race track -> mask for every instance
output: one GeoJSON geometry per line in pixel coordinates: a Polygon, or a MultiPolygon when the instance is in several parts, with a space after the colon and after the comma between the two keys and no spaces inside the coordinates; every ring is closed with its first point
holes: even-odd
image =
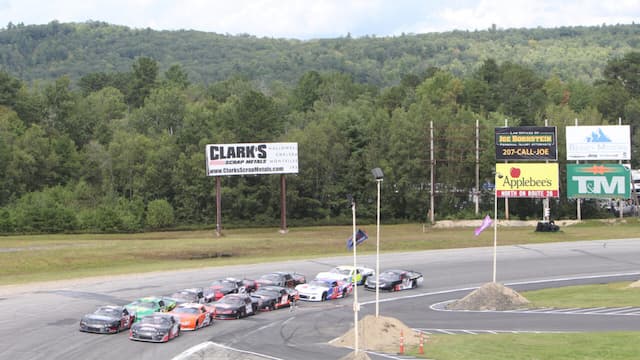
{"type": "MultiPolygon", "coordinates": [[[[186,333],[166,344],[141,343],[128,340],[126,332],[114,335],[99,335],[78,332],[78,322],[81,316],[104,304],[124,304],[136,298],[151,295],[164,295],[183,288],[206,285],[212,280],[228,276],[254,278],[269,271],[286,270],[301,272],[309,279],[332,266],[354,263],[349,252],[345,256],[310,260],[86,279],[19,286],[0,286],[0,343],[3,359],[106,359],[123,358],[159,360],[172,358],[200,343],[210,341],[233,348],[267,355],[274,359],[337,359],[350,351],[326,345],[328,341],[341,335],[353,326],[352,297],[321,303],[301,303],[295,311],[283,309],[236,321],[216,321],[212,327],[186,333]]],[[[430,308],[432,304],[462,297],[474,288],[492,280],[492,248],[476,248],[385,254],[381,254],[381,268],[407,268],[422,272],[425,277],[423,287],[413,290],[381,294],[380,315],[396,317],[412,328],[423,329],[511,331],[585,331],[640,330],[639,316],[514,313],[476,313],[437,311],[430,308]]],[[[640,239],[558,243],[521,246],[498,247],[497,281],[519,290],[563,285],[640,279],[640,239]]],[[[374,313],[374,294],[359,287],[359,300],[363,305],[359,316],[374,313]]],[[[358,263],[375,267],[375,256],[358,256],[358,263]]],[[[384,358],[370,354],[371,359],[384,358]]]]}

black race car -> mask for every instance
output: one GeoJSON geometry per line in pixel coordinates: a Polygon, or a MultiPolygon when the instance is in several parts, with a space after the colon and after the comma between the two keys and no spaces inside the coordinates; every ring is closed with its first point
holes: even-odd
{"type": "Polygon", "coordinates": [[[259,279],[255,279],[258,284],[258,288],[262,286],[271,285],[293,288],[300,284],[306,283],[306,277],[302,274],[294,272],[286,272],[280,271],[262,275],[259,279]]]}
{"type": "Polygon", "coordinates": [[[180,320],[177,316],[167,313],[156,313],[142,318],[131,327],[129,337],[132,340],[154,342],[166,342],[180,335],[180,320]]]}
{"type": "Polygon", "coordinates": [[[226,295],[211,305],[215,308],[215,313],[214,317],[217,319],[239,319],[248,316],[257,314],[259,304],[258,299],[252,297],[246,293],[239,293],[237,294],[230,294],[226,295]]]}
{"type": "Polygon", "coordinates": [[[187,289],[181,290],[172,294],[167,297],[170,298],[176,302],[176,304],[191,303],[200,303],[204,302],[204,292],[202,288],[191,288],[187,289]]]}
{"type": "Polygon", "coordinates": [[[80,331],[96,333],[116,333],[120,331],[131,327],[135,320],[135,315],[130,313],[124,306],[113,306],[109,305],[100,307],[92,313],[84,315],[80,322],[80,331]]]}
{"type": "MultiPolygon", "coordinates": [[[[418,272],[410,270],[393,269],[381,272],[379,276],[379,281],[378,288],[382,290],[396,291],[415,288],[423,283],[423,275],[418,272]]],[[[376,276],[371,276],[367,278],[364,287],[368,290],[376,290],[376,276]]]]}
{"type": "Polygon", "coordinates": [[[300,298],[296,289],[278,286],[268,285],[267,286],[263,286],[254,292],[250,294],[252,298],[258,299],[258,310],[270,311],[284,307],[290,307],[293,302],[300,298]]]}
{"type": "Polygon", "coordinates": [[[211,283],[209,290],[213,292],[213,300],[216,301],[228,294],[233,294],[242,292],[239,287],[238,282],[234,279],[219,279],[221,280],[216,280],[211,283]]]}

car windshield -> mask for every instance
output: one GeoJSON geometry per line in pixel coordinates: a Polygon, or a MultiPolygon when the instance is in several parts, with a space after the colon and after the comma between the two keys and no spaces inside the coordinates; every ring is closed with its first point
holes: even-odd
{"type": "Polygon", "coordinates": [[[94,313],[98,315],[113,317],[119,317],[121,313],[121,311],[117,309],[113,308],[107,308],[103,307],[96,310],[94,313]]]}
{"type": "Polygon", "coordinates": [[[308,285],[313,286],[325,287],[329,286],[327,282],[318,280],[314,280],[308,283],[310,284],[308,285]]]}
{"type": "Polygon", "coordinates": [[[149,301],[133,301],[135,302],[131,303],[131,306],[143,308],[153,309],[154,308],[158,306],[153,302],[149,301]]]}
{"type": "Polygon", "coordinates": [[[232,289],[236,287],[234,282],[233,282],[226,280],[219,280],[212,282],[211,286],[212,288],[221,289],[232,289]]]}
{"type": "Polygon", "coordinates": [[[351,270],[346,268],[335,268],[330,271],[330,272],[345,275],[351,275],[351,270]]]}
{"type": "Polygon", "coordinates": [[[177,313],[186,314],[197,314],[200,312],[198,308],[188,307],[178,307],[174,309],[173,312],[177,313]]]}
{"type": "Polygon", "coordinates": [[[170,298],[179,299],[185,299],[192,300],[197,298],[194,294],[182,292],[178,292],[171,295],[170,298]]]}
{"type": "Polygon", "coordinates": [[[392,280],[397,279],[399,278],[399,274],[395,272],[384,272],[380,274],[380,279],[383,280],[392,280]]]}
{"type": "Polygon", "coordinates": [[[244,304],[244,299],[243,299],[236,297],[232,297],[226,296],[224,297],[218,301],[218,303],[225,304],[236,305],[240,305],[244,304]]]}
{"type": "Polygon", "coordinates": [[[279,291],[275,290],[267,289],[260,289],[256,291],[252,294],[259,295],[271,296],[275,297],[279,296],[279,291]]]}
{"type": "Polygon", "coordinates": [[[280,280],[280,276],[276,274],[265,274],[267,275],[263,275],[259,278],[262,280],[266,280],[272,282],[279,282],[280,280]]]}
{"type": "Polygon", "coordinates": [[[167,325],[167,327],[170,323],[170,322],[166,317],[160,316],[146,316],[141,319],[141,323],[146,324],[163,325],[167,325]]]}

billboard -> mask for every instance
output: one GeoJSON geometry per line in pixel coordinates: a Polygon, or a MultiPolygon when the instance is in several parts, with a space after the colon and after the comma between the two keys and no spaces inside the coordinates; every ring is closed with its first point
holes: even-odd
{"type": "Polygon", "coordinates": [[[239,143],[237,144],[212,144],[206,145],[206,170],[207,176],[241,175],[262,174],[273,174],[298,173],[298,143],[239,143]]]}
{"type": "Polygon", "coordinates": [[[536,198],[559,197],[559,172],[557,163],[497,163],[495,180],[496,182],[496,196],[503,198],[536,198]]]}
{"type": "Polygon", "coordinates": [[[626,199],[630,198],[631,178],[630,171],[628,167],[622,164],[603,164],[599,165],[593,164],[567,164],[567,198],[619,198],[626,199]]]}
{"type": "Polygon", "coordinates": [[[607,126],[604,125],[600,126],[566,126],[566,142],[567,160],[584,160],[588,161],[605,160],[630,160],[631,155],[630,138],[630,125],[607,126]]]}
{"type": "Polygon", "coordinates": [[[522,127],[495,127],[495,142],[496,160],[503,160],[507,161],[512,160],[548,160],[557,161],[557,144],[556,127],[520,126],[522,127]]]}

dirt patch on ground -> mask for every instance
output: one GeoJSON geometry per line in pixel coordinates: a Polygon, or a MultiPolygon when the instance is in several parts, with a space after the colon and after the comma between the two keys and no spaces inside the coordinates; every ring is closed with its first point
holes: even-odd
{"type": "Polygon", "coordinates": [[[629,285],[628,284],[628,288],[640,288],[640,280],[634,282],[629,285]]]}
{"type": "Polygon", "coordinates": [[[462,299],[455,301],[447,305],[447,309],[454,310],[492,310],[496,311],[513,310],[529,306],[529,301],[515,291],[498,283],[491,282],[483,285],[462,299]]]}
{"type": "MultiPolygon", "coordinates": [[[[415,331],[395,318],[379,316],[377,319],[374,315],[367,315],[358,322],[359,332],[359,349],[389,353],[398,353],[400,349],[400,337],[403,336],[404,346],[414,348],[419,346],[420,337],[419,333],[415,331]]],[[[355,333],[353,328],[340,337],[331,341],[330,344],[342,347],[354,347],[355,341],[355,333]]],[[[370,359],[367,357],[362,357],[363,352],[359,352],[358,357],[352,357],[357,355],[353,352],[340,360],[365,359],[370,359]]]]}

